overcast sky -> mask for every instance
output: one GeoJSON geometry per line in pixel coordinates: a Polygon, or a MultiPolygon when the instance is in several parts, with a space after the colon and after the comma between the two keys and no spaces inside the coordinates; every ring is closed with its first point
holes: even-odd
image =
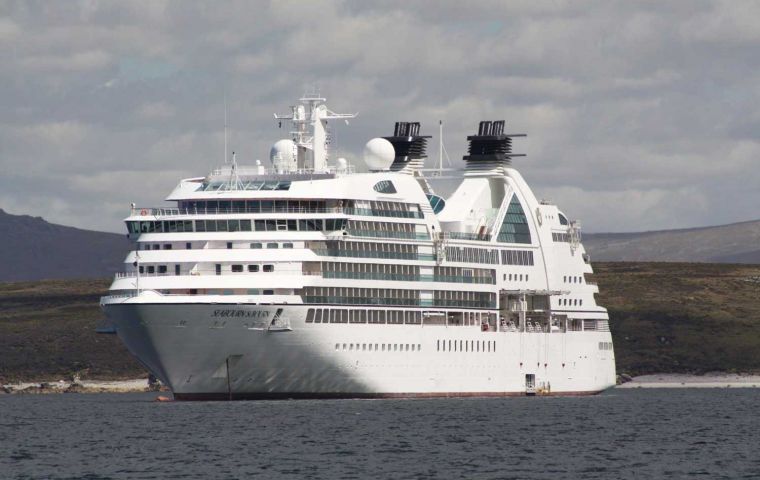
{"type": "MultiPolygon", "coordinates": [[[[635,2],[524,1],[378,2],[289,2],[58,2],[0,2],[0,207],[12,213],[38,215],[57,223],[121,233],[130,202],[157,207],[181,177],[202,176],[223,161],[223,97],[229,102],[230,144],[241,164],[267,159],[270,145],[285,134],[272,119],[273,112],[284,113],[309,85],[317,85],[335,112],[359,112],[359,118],[334,130],[339,153],[358,163],[363,144],[371,137],[391,134],[394,120],[422,121],[424,133],[437,136],[437,121],[444,120],[446,147],[452,159],[460,165],[467,140],[481,119],[506,119],[508,132],[529,134],[515,148],[528,156],[514,161],[539,198],[550,199],[589,232],[658,229],[719,224],[760,218],[760,2],[727,1],[635,2]]],[[[436,138],[428,152],[437,158],[436,138]]]]}

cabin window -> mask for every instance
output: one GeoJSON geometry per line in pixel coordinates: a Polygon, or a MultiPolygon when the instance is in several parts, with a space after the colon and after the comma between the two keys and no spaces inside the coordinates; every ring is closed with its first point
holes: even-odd
{"type": "Polygon", "coordinates": [[[248,265],[248,272],[254,273],[259,271],[259,265],[248,265]]]}
{"type": "Polygon", "coordinates": [[[273,265],[269,264],[265,265],[263,265],[263,272],[273,272],[273,265]]]}
{"type": "Polygon", "coordinates": [[[237,273],[243,272],[243,265],[232,265],[231,268],[232,272],[237,273]]]}

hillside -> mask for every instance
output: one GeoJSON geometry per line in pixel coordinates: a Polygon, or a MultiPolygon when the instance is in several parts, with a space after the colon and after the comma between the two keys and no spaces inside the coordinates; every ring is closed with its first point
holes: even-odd
{"type": "Polygon", "coordinates": [[[733,263],[760,264],[760,220],[717,226],[675,230],[669,230],[633,233],[615,233],[583,234],[583,245],[594,261],[644,261],[733,263]]]}
{"type": "MultiPolygon", "coordinates": [[[[600,287],[599,302],[608,307],[619,372],[638,374],[661,372],[694,373],[713,371],[760,372],[760,266],[713,264],[659,263],[596,263],[594,276],[600,287]]],[[[0,284],[0,383],[16,380],[53,380],[87,368],[90,378],[134,378],[145,374],[141,367],[128,353],[115,336],[94,334],[94,329],[102,317],[98,307],[98,297],[107,290],[109,280],[79,280],[31,282],[0,284]]]]}
{"type": "Polygon", "coordinates": [[[0,383],[22,380],[55,380],[62,379],[78,371],[89,370],[89,378],[108,379],[136,378],[145,374],[142,368],[131,356],[115,335],[95,334],[95,327],[103,317],[99,308],[99,298],[107,290],[110,280],[58,280],[52,281],[10,283],[0,284],[0,383]]]}
{"type": "Polygon", "coordinates": [[[125,235],[84,230],[50,223],[41,218],[24,215],[12,215],[0,209],[0,236],[4,245],[0,252],[0,281],[16,281],[50,279],[87,278],[101,278],[109,276],[122,269],[122,263],[130,244],[125,235]]]}

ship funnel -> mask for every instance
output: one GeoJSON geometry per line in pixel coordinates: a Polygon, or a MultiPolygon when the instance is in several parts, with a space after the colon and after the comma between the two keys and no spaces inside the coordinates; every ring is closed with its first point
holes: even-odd
{"type": "Polygon", "coordinates": [[[479,172],[489,174],[502,175],[505,168],[511,165],[511,158],[525,155],[512,153],[512,139],[516,137],[524,137],[524,134],[504,134],[505,120],[497,121],[480,121],[478,128],[478,134],[466,137],[469,143],[468,154],[463,157],[467,164],[467,170],[471,172],[479,172]]]}
{"type": "Polygon", "coordinates": [[[394,128],[394,132],[393,136],[387,137],[382,137],[393,145],[395,152],[395,157],[390,169],[392,171],[399,171],[412,174],[423,167],[425,158],[427,158],[427,139],[432,138],[429,136],[420,136],[420,130],[421,126],[420,122],[396,122],[394,128]]]}

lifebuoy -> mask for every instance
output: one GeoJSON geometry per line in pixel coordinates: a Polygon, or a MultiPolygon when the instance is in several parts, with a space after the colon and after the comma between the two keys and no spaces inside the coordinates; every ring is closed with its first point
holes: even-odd
{"type": "Polygon", "coordinates": [[[146,209],[142,209],[140,212],[141,217],[142,216],[146,216],[148,212],[147,211],[146,209]]]}

